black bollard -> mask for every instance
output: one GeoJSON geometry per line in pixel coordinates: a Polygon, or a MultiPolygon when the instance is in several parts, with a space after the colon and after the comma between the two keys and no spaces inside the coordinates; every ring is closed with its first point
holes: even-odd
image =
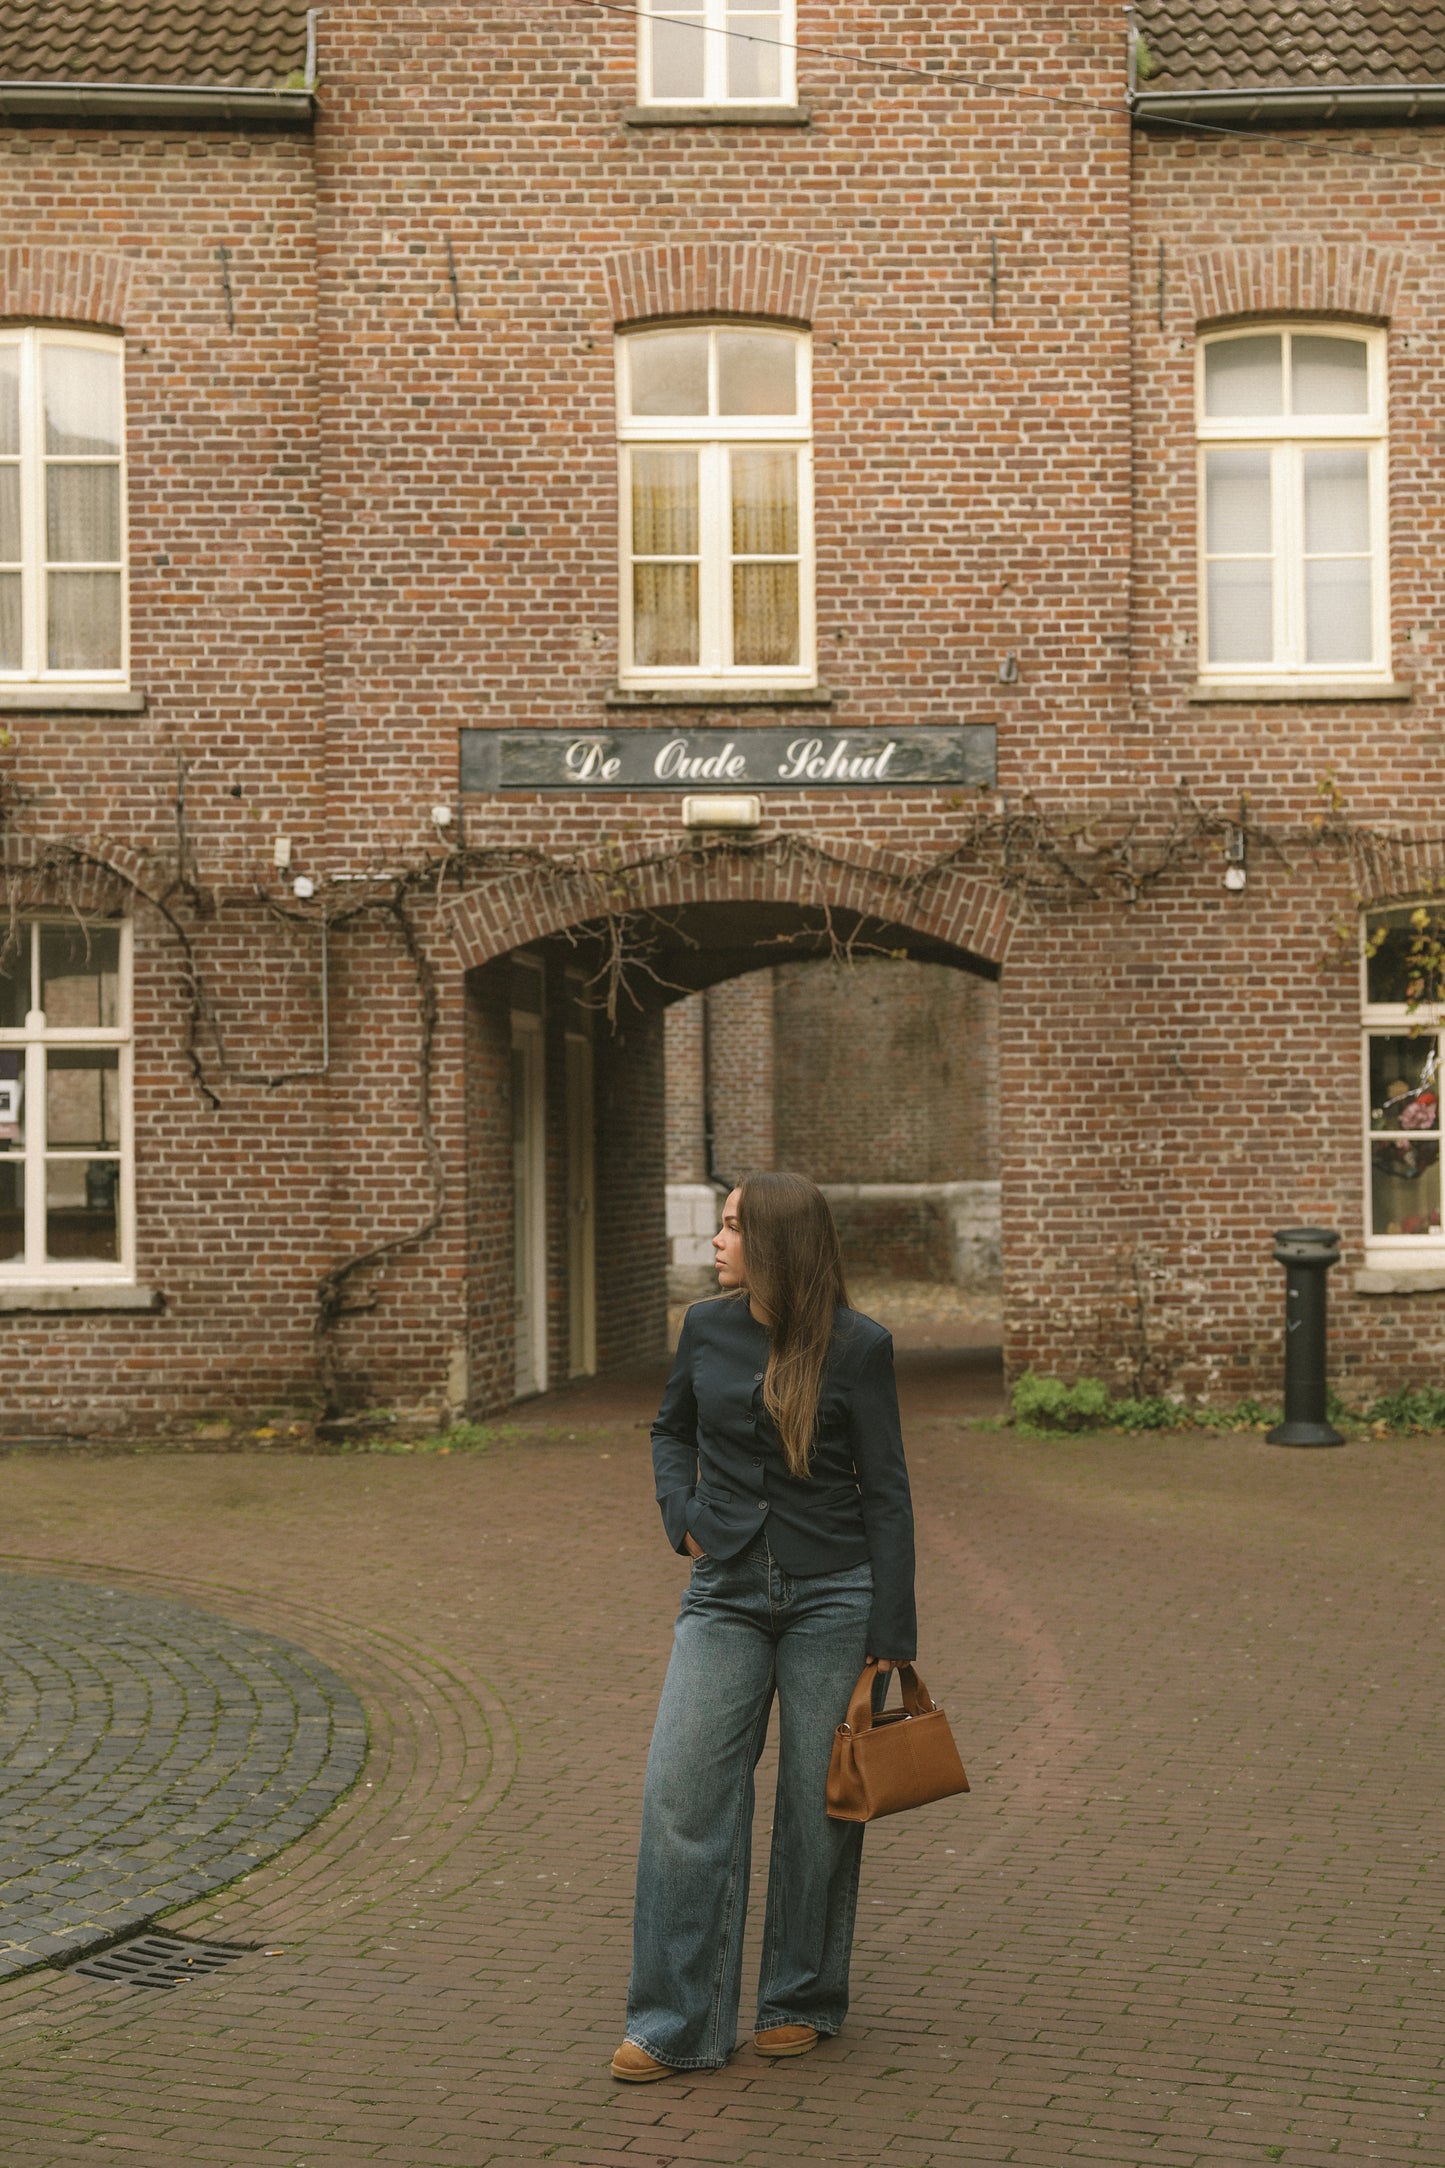
{"type": "Polygon", "coordinates": [[[1267,1434],[1267,1443],[1290,1446],[1336,1446],[1345,1443],[1343,1435],[1326,1420],[1327,1271],[1340,1260],[1341,1236],[1335,1231],[1308,1227],[1276,1231],[1274,1257],[1287,1269],[1284,1383],[1284,1420],[1267,1434]]]}

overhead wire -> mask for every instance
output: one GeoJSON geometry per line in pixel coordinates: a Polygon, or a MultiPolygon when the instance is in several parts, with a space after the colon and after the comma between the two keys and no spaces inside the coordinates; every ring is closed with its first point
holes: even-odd
{"type": "MultiPolygon", "coordinates": [[[[705,22],[693,26],[704,35],[728,38],[934,85],[956,85],[986,97],[1010,97],[1133,122],[1136,116],[1131,104],[1029,88],[1015,83],[996,83],[958,69],[935,68],[914,62],[876,57],[853,49],[769,37],[761,33],[735,31],[705,22]]],[[[1150,111],[1147,125],[1173,128],[1196,135],[1265,144],[1279,144],[1281,132],[1250,129],[1150,111]]],[[[629,0],[533,0],[551,12],[589,10],[644,20],[665,19],[662,11],[631,4],[629,0]]]]}

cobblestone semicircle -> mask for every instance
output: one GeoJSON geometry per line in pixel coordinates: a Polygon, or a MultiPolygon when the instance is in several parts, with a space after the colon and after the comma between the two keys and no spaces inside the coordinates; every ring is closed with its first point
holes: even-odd
{"type": "Polygon", "coordinates": [[[360,1702],[344,1681],[301,1648],[180,1602],[87,1582],[0,1571],[0,1977],[75,1956],[235,1878],[300,1837],[352,1785],[366,1757],[366,1725],[360,1702]]]}

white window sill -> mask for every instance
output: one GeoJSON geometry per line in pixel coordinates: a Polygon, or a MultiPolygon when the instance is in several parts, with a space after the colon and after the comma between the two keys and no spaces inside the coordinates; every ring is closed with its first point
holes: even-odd
{"type": "Polygon", "coordinates": [[[810,125],[813,116],[811,108],[797,104],[745,103],[705,104],[654,104],[631,107],[623,112],[622,120],[625,127],[775,126],[800,127],[810,125]]]}
{"type": "Polygon", "coordinates": [[[1380,1257],[1369,1260],[1353,1277],[1353,1292],[1365,1295],[1429,1293],[1445,1290],[1445,1251],[1428,1258],[1405,1256],[1396,1258],[1380,1257]]]}
{"type": "Polygon", "coordinates": [[[34,1281],[22,1284],[0,1282],[0,1313],[54,1313],[107,1312],[158,1313],[166,1307],[164,1295],[160,1291],[128,1283],[68,1283],[34,1281]]]}
{"type": "Polygon", "coordinates": [[[674,686],[666,687],[617,685],[606,690],[603,704],[616,708],[712,708],[730,706],[775,707],[828,707],[839,697],[833,688],[820,685],[783,684],[772,687],[740,684],[727,686],[674,686]]]}
{"type": "Polygon", "coordinates": [[[0,712],[28,711],[33,712],[51,711],[138,714],[146,711],[145,692],[123,686],[87,683],[23,682],[0,682],[0,712]]]}
{"type": "Polygon", "coordinates": [[[1414,681],[1304,678],[1271,678],[1247,681],[1199,679],[1190,688],[1186,698],[1193,703],[1245,702],[1255,704],[1274,702],[1326,701],[1333,702],[1386,701],[1401,702],[1413,699],[1414,681]]]}

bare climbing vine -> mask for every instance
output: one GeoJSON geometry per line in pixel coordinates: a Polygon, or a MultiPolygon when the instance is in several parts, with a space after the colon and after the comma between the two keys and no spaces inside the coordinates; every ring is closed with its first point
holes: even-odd
{"type": "MultiPolygon", "coordinates": [[[[1280,829],[1258,819],[1247,796],[1230,806],[1203,804],[1185,784],[1154,808],[1059,814],[1031,797],[952,800],[958,827],[949,849],[919,862],[861,860],[832,841],[804,834],[692,837],[630,854],[619,845],[592,859],[521,846],[461,846],[374,868],[362,882],[323,878],[309,907],[261,886],[224,897],[202,880],[187,827],[185,763],[177,762],[173,856],[65,837],[35,841],[27,862],[3,870],[6,949],[13,943],[20,914],[41,900],[94,917],[97,887],[158,915],[175,955],[186,1019],[185,1055],[195,1090],[214,1112],[227,1085],[281,1091],[318,1078],[315,1069],[254,1076],[232,1067],[191,928],[241,905],[330,940],[369,920],[395,936],[414,986],[418,1053],[416,1119],[429,1184],[426,1209],[411,1230],[355,1251],[326,1272],[316,1291],[316,1326],[328,1403],[338,1396],[335,1327],[376,1304],[354,1292],[358,1275],[430,1240],[448,1205],[446,1167],[434,1120],[434,1059],[440,1012],[437,980],[417,912],[521,871],[565,893],[564,937],[587,952],[589,997],[615,1029],[624,1006],[641,1006],[646,987],[682,993],[661,967],[665,953],[690,939],[673,914],[644,900],[670,869],[767,864],[800,869],[800,900],[811,921],[800,934],[768,937],[849,963],[866,954],[895,954],[885,921],[835,906],[836,879],[866,870],[874,890],[893,891],[908,916],[947,875],[963,871],[997,887],[1023,912],[1141,904],[1169,878],[1241,850],[1266,854],[1287,871],[1308,857],[1344,861],[1355,902],[1392,894],[1420,895],[1442,885],[1445,834],[1363,824],[1351,819],[1332,775],[1319,782],[1320,810],[1310,821],[1280,829]]],[[[1445,986],[1445,930],[1431,911],[1416,930],[1422,979],[1445,986]]],[[[1134,1259],[1140,1370],[1147,1366],[1149,1290],[1147,1260],[1134,1259]]],[[[1337,926],[1338,955],[1356,956],[1357,924],[1337,926]]],[[[0,783],[0,820],[14,833],[18,804],[0,783]]]]}

